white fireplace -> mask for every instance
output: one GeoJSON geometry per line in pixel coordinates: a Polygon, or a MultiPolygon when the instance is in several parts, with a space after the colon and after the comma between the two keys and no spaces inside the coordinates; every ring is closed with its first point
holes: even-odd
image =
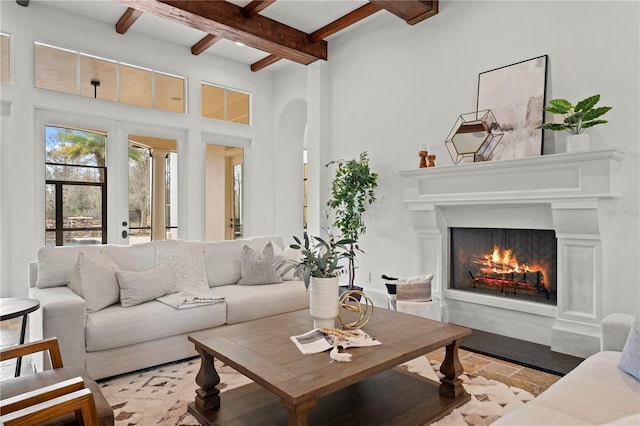
{"type": "Polygon", "coordinates": [[[618,149],[548,155],[530,158],[419,169],[399,172],[404,179],[403,199],[412,214],[412,219],[418,238],[422,272],[435,274],[431,292],[440,303],[443,320],[490,332],[550,346],[554,351],[585,357],[599,351],[599,323],[603,315],[603,241],[608,237],[603,219],[609,200],[616,198],[616,178],[625,153],[618,149]],[[457,290],[449,287],[450,248],[449,231],[451,227],[485,228],[541,229],[555,231],[557,242],[557,306],[457,290]]]}

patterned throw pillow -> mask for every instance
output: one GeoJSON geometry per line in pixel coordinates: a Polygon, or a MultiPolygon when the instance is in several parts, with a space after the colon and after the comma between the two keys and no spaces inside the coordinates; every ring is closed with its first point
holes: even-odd
{"type": "Polygon", "coordinates": [[[120,288],[120,299],[122,307],[129,307],[153,300],[164,295],[177,292],[176,281],[175,275],[171,267],[162,265],[147,271],[138,272],[128,271],[116,271],[116,275],[120,288]]]}
{"type": "Polygon", "coordinates": [[[275,268],[275,262],[276,260],[272,243],[269,240],[262,249],[259,255],[252,249],[248,245],[244,245],[243,250],[241,268],[241,278],[238,285],[257,285],[279,283],[283,282],[275,268]]]}
{"type": "Polygon", "coordinates": [[[119,301],[120,291],[115,273],[116,269],[102,264],[81,252],[78,257],[79,269],[83,297],[86,302],[86,309],[87,313],[91,313],[96,312],[119,301]]]}
{"type": "MultiPolygon", "coordinates": [[[[79,255],[77,260],[71,273],[71,278],[68,287],[75,293],[80,296],[84,298],[82,290],[82,283],[80,275],[80,268],[79,255]]],[[[102,265],[110,267],[114,269],[118,269],[118,267],[112,259],[102,251],[98,251],[94,256],[80,252],[86,256],[91,258],[102,265]]]]}
{"type": "Polygon", "coordinates": [[[623,348],[619,364],[619,366],[622,370],[640,380],[640,316],[635,317],[626,342],[623,348]]]}

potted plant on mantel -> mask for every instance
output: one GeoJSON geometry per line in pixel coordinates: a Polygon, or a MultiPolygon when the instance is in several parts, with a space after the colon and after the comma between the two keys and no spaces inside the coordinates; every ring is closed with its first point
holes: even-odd
{"type": "Polygon", "coordinates": [[[367,152],[365,151],[357,158],[349,160],[341,160],[329,162],[326,167],[337,164],[336,173],[331,185],[331,196],[327,203],[328,209],[326,217],[330,218],[331,211],[334,218],[333,227],[339,230],[342,236],[351,240],[348,251],[344,257],[348,259],[348,268],[349,280],[346,289],[350,290],[354,289],[356,252],[364,253],[359,247],[358,240],[366,231],[363,215],[367,205],[374,203],[376,199],[374,191],[377,186],[377,180],[378,174],[371,171],[367,152]]]}
{"type": "Polygon", "coordinates": [[[570,134],[567,138],[567,152],[582,151],[589,149],[589,135],[583,133],[584,130],[599,124],[604,124],[609,122],[599,118],[613,108],[611,107],[594,107],[600,101],[600,95],[598,94],[586,98],[579,102],[575,106],[565,99],[554,99],[549,101],[549,106],[545,107],[544,110],[553,114],[558,114],[564,116],[563,123],[546,123],[541,125],[540,128],[549,130],[558,131],[566,130],[570,134]]]}
{"type": "Polygon", "coordinates": [[[327,240],[317,236],[309,236],[305,233],[302,241],[294,236],[295,244],[291,244],[290,248],[300,252],[296,259],[282,259],[276,263],[276,268],[282,276],[293,269],[295,276],[303,281],[309,293],[309,304],[310,314],[314,321],[314,328],[327,327],[332,329],[335,325],[335,319],[338,313],[338,306],[339,292],[338,277],[342,272],[343,266],[338,264],[340,260],[347,257],[348,246],[354,242],[349,238],[338,238],[329,232],[327,240]]]}

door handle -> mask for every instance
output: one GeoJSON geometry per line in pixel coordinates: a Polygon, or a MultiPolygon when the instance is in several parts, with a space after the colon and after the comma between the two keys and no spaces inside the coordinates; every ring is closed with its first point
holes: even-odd
{"type": "Polygon", "coordinates": [[[123,230],[121,236],[122,234],[122,238],[125,239],[128,237],[128,233],[127,230],[123,230]]]}

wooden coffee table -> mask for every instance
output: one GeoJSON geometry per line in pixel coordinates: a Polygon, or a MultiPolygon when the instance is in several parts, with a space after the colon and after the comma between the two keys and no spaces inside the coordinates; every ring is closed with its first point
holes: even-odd
{"type": "Polygon", "coordinates": [[[330,424],[370,425],[375,424],[420,425],[435,421],[470,399],[458,377],[463,371],[457,352],[463,337],[472,332],[466,328],[384,309],[376,309],[373,318],[363,329],[383,344],[376,346],[347,349],[353,356],[349,363],[330,362],[328,352],[304,356],[288,338],[313,329],[312,322],[307,309],[191,334],[189,338],[201,357],[201,366],[196,378],[198,387],[194,403],[189,404],[189,411],[203,425],[285,425],[330,424]],[[440,369],[444,376],[439,383],[393,367],[446,345],[446,357],[440,369]],[[214,356],[256,382],[226,392],[221,396],[218,387],[220,380],[214,366],[214,356]]]}

